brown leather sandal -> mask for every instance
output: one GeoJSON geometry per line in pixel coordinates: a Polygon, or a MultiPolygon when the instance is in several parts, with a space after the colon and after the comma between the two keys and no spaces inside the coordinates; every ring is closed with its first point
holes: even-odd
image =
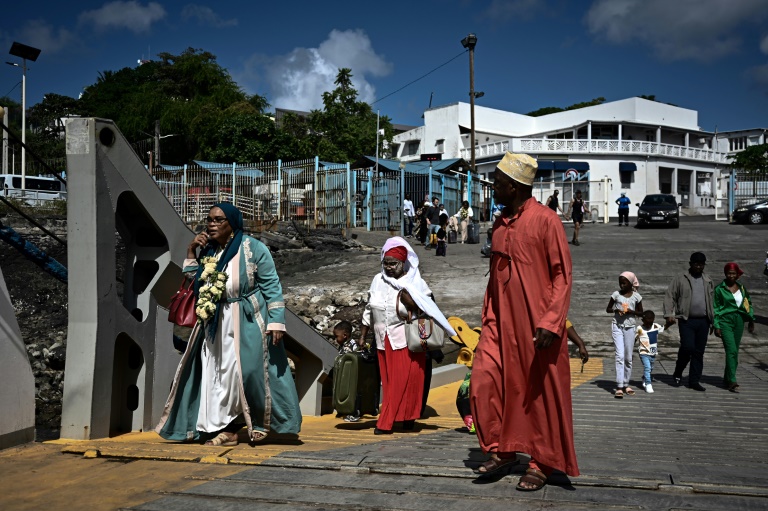
{"type": "Polygon", "coordinates": [[[530,468],[528,468],[525,475],[522,476],[515,488],[520,491],[537,491],[546,486],[547,478],[541,471],[530,468]],[[529,484],[533,486],[523,486],[523,483],[529,484]]]}
{"type": "Polygon", "coordinates": [[[517,456],[510,458],[500,458],[496,456],[493,456],[488,460],[472,470],[475,474],[484,475],[490,475],[500,471],[501,470],[512,466],[518,464],[517,456]]]}
{"type": "Polygon", "coordinates": [[[238,438],[236,433],[232,436],[224,432],[222,432],[212,439],[205,442],[204,446],[223,446],[221,447],[238,446],[238,438]]]}

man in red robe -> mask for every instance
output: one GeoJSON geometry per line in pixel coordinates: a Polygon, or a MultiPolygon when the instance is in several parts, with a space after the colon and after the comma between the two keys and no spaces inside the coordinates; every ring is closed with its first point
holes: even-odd
{"type": "Polygon", "coordinates": [[[481,337],[475,353],[470,389],[471,406],[481,448],[492,457],[474,472],[481,474],[490,474],[515,463],[518,451],[531,456],[528,470],[516,487],[525,492],[541,489],[554,468],[574,477],[579,474],[574,447],[570,385],[570,371],[565,323],[569,306],[572,282],[572,263],[564,229],[558,215],[532,197],[532,184],[537,168],[536,161],[528,155],[507,153],[495,169],[494,194],[496,202],[507,206],[494,223],[490,267],[490,278],[484,300],[481,337]]]}

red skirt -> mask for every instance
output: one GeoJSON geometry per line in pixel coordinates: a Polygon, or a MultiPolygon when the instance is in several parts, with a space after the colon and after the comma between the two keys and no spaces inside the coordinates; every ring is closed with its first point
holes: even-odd
{"type": "Polygon", "coordinates": [[[384,340],[385,350],[378,350],[378,358],[382,384],[383,398],[377,425],[380,430],[391,430],[394,422],[415,420],[420,417],[422,405],[426,357],[426,353],[414,353],[406,348],[393,351],[387,335],[384,340]]]}

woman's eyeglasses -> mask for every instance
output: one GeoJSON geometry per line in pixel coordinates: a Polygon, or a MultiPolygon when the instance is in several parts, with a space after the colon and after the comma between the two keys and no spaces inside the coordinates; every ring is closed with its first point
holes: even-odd
{"type": "Polygon", "coordinates": [[[227,221],[227,217],[206,217],[205,220],[206,223],[213,223],[218,225],[222,224],[227,221]]]}
{"type": "Polygon", "coordinates": [[[382,261],[382,266],[392,268],[396,267],[399,265],[404,264],[400,261],[382,261]]]}

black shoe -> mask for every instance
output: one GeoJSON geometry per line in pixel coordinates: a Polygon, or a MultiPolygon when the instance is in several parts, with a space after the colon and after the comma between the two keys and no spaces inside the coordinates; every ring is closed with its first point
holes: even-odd
{"type": "Polygon", "coordinates": [[[693,390],[700,391],[706,391],[706,389],[698,383],[692,383],[694,384],[689,384],[688,387],[693,390]]]}
{"type": "Polygon", "coordinates": [[[402,429],[408,431],[414,430],[415,424],[415,420],[409,420],[403,422],[402,429]]]}
{"type": "Polygon", "coordinates": [[[677,376],[674,376],[673,374],[673,379],[676,386],[680,386],[682,378],[677,376]]]}
{"type": "Polygon", "coordinates": [[[374,435],[387,435],[392,434],[392,430],[387,430],[379,429],[377,426],[374,430],[374,435]]]}

